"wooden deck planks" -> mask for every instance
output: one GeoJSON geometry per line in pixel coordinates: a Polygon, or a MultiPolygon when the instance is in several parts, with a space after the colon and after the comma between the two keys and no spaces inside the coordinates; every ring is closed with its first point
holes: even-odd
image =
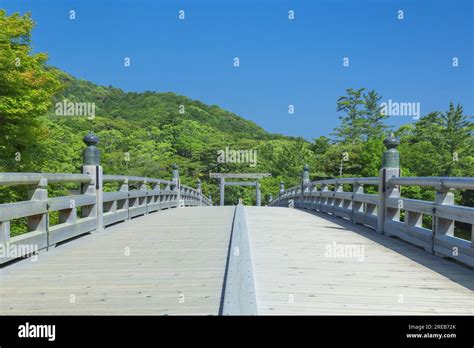
{"type": "Polygon", "coordinates": [[[192,208],[165,210],[110,227],[104,231],[83,237],[39,255],[37,261],[23,260],[0,270],[0,315],[19,314],[90,314],[218,314],[233,216],[235,207],[197,207],[192,208]]]}
{"type": "Polygon", "coordinates": [[[327,215],[316,215],[294,209],[271,207],[246,207],[259,314],[335,314],[358,315],[439,314],[474,314],[474,270],[434,256],[397,239],[377,234],[373,231],[327,215]],[[326,247],[334,244],[364,245],[364,257],[362,261],[352,258],[330,258],[326,253],[326,247]]]}
{"type": "MultiPolygon", "coordinates": [[[[234,207],[197,207],[193,208],[167,210],[141,217],[111,227],[102,232],[82,237],[41,254],[35,263],[27,259],[0,269],[0,315],[26,314],[30,315],[59,314],[88,315],[113,314],[218,314],[221,299],[234,207]]],[[[474,270],[434,256],[402,241],[378,234],[373,231],[327,215],[315,215],[294,209],[266,207],[245,207],[246,212],[259,314],[360,314],[364,315],[403,314],[474,314],[474,270]],[[337,243],[364,246],[364,259],[326,257],[326,246],[337,243]]]]}

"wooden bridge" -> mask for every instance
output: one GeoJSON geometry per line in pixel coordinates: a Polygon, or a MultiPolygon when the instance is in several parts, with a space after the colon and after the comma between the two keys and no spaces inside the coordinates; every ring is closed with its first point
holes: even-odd
{"type": "Polygon", "coordinates": [[[214,314],[470,314],[474,314],[474,242],[454,237],[454,221],[474,224],[474,208],[454,205],[452,189],[474,189],[474,178],[400,178],[395,139],[389,139],[379,177],[311,181],[306,167],[300,185],[286,190],[281,186],[279,195],[266,207],[215,206],[204,196],[200,185],[195,189],[181,184],[177,166],[173,171],[172,180],[103,175],[94,135],[85,137],[86,145],[83,174],[1,173],[0,185],[33,185],[29,201],[0,204],[0,315],[73,314],[214,314]],[[433,202],[402,198],[400,186],[433,186],[438,194],[433,202]],[[55,183],[79,183],[83,189],[65,196],[48,198],[48,185],[55,183]],[[28,220],[28,232],[11,237],[10,221],[23,217],[28,220]],[[431,229],[422,226],[422,215],[433,216],[431,229]],[[52,212],[59,212],[58,224],[51,225],[52,212]],[[377,194],[364,193],[364,187],[375,186],[377,194]]]}

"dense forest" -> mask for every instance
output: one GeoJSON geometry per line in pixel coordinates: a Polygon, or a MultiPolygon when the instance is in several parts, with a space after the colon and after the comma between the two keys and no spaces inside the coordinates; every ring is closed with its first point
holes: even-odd
{"type": "MultiPolygon", "coordinates": [[[[99,86],[90,82],[77,79],[58,69],[47,65],[47,55],[43,53],[35,54],[31,53],[31,33],[34,23],[29,15],[8,15],[0,9],[0,172],[79,172],[82,160],[83,136],[92,130],[100,138],[101,162],[106,174],[128,174],[164,178],[170,178],[172,163],[178,163],[183,183],[194,186],[198,178],[202,179],[204,192],[217,198],[218,192],[217,183],[208,178],[208,172],[270,172],[273,177],[262,180],[263,205],[267,202],[269,194],[277,195],[280,179],[289,187],[298,182],[304,163],[309,164],[311,179],[377,175],[384,149],[382,141],[391,130],[399,138],[402,176],[474,176],[474,142],[472,117],[465,115],[461,105],[447,101],[446,110],[432,111],[414,122],[395,129],[388,125],[390,119],[381,112],[380,103],[382,96],[375,91],[363,88],[349,89],[333,104],[342,121],[332,134],[309,141],[304,139],[269,133],[257,125],[215,105],[210,105],[172,93],[160,93],[149,91],[143,93],[127,92],[111,86],[99,86]],[[227,147],[238,150],[254,150],[257,154],[256,166],[251,166],[247,163],[220,163],[217,153],[227,147]],[[69,103],[94,103],[94,115],[67,115],[58,111],[58,105],[69,103]]],[[[235,203],[240,196],[248,205],[254,202],[254,191],[250,188],[231,187],[226,194],[227,204],[235,203]]],[[[0,198],[2,202],[24,199],[25,192],[20,188],[0,188],[0,198]]],[[[415,198],[432,199],[435,194],[431,189],[411,189],[404,191],[404,195],[415,198]]],[[[473,192],[456,192],[456,202],[474,206],[473,192]]]]}

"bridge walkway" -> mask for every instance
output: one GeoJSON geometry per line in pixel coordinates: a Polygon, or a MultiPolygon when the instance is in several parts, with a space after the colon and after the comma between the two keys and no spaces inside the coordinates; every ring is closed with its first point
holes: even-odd
{"type": "Polygon", "coordinates": [[[110,227],[101,232],[90,234],[40,254],[36,262],[26,259],[0,269],[0,314],[26,314],[30,315],[53,314],[111,314],[218,314],[233,216],[235,207],[197,207],[178,209],[168,209],[133,219],[110,227]]]}
{"type": "Polygon", "coordinates": [[[342,314],[347,315],[450,314],[474,314],[474,270],[435,256],[398,239],[378,234],[374,231],[340,218],[300,210],[277,207],[245,207],[249,232],[257,301],[259,314],[342,314]]]}
{"type": "MultiPolygon", "coordinates": [[[[218,314],[220,309],[235,207],[195,207],[191,208],[164,210],[109,227],[103,231],[87,235],[40,254],[36,262],[25,259],[0,269],[0,315],[26,314],[30,315],[53,314],[218,314]]],[[[253,276],[259,314],[474,314],[474,270],[434,256],[397,239],[377,234],[373,231],[340,219],[293,209],[273,207],[245,207],[253,276]],[[357,250],[349,255],[343,251],[357,250]]]]}

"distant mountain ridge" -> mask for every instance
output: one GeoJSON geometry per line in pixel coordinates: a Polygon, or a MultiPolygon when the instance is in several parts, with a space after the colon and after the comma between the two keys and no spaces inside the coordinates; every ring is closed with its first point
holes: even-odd
{"type": "Polygon", "coordinates": [[[134,92],[125,92],[119,88],[111,86],[101,86],[85,80],[78,79],[59,70],[60,78],[64,86],[63,90],[55,96],[55,104],[64,100],[81,103],[95,103],[96,114],[100,116],[115,119],[121,119],[140,124],[151,123],[158,125],[173,123],[184,120],[193,120],[233,136],[243,137],[249,139],[268,139],[287,138],[282,135],[269,133],[255,123],[223,109],[216,105],[207,105],[200,101],[191,99],[171,92],[160,93],[147,91],[142,93],[134,92]]]}

